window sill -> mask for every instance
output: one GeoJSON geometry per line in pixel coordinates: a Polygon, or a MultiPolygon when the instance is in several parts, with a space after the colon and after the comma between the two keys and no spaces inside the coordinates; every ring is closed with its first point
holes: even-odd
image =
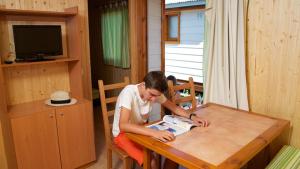
{"type": "Polygon", "coordinates": [[[180,44],[180,41],[178,40],[173,40],[175,41],[171,40],[167,40],[169,41],[165,41],[165,44],[180,44]]]}

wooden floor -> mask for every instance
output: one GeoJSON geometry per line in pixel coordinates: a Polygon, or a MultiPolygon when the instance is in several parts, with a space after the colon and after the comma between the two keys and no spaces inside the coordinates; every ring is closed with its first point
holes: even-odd
{"type": "MultiPolygon", "coordinates": [[[[102,121],[101,109],[99,106],[95,106],[97,107],[94,107],[94,119],[95,135],[96,153],[97,161],[86,168],[88,169],[106,169],[107,165],[106,151],[105,143],[104,128],[102,121]]],[[[116,157],[114,157],[113,160],[113,168],[116,169],[121,169],[122,167],[122,162],[116,157]]]]}
{"type": "MultiPolygon", "coordinates": [[[[96,152],[97,161],[88,166],[86,169],[106,169],[107,167],[106,149],[104,133],[104,127],[102,121],[101,109],[99,106],[95,106],[94,109],[95,136],[96,152]]],[[[113,169],[121,169],[123,168],[122,163],[123,162],[116,157],[118,156],[113,156],[113,169]]],[[[136,166],[135,168],[137,169],[140,168],[136,166]]]]}

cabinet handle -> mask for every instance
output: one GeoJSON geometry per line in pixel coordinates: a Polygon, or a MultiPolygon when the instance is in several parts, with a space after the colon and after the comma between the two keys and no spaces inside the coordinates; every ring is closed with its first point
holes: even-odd
{"type": "Polygon", "coordinates": [[[64,114],[62,113],[59,114],[62,116],[64,116],[64,114]]]}
{"type": "Polygon", "coordinates": [[[51,113],[50,115],[49,113],[49,117],[52,118],[55,116],[51,113]]]}

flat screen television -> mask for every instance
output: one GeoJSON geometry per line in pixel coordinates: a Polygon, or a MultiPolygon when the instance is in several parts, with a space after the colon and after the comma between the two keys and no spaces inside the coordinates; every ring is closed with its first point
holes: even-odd
{"type": "Polygon", "coordinates": [[[61,25],[13,25],[13,32],[15,48],[16,57],[16,61],[33,61],[48,60],[56,56],[63,54],[62,44],[62,40],[61,25]]]}

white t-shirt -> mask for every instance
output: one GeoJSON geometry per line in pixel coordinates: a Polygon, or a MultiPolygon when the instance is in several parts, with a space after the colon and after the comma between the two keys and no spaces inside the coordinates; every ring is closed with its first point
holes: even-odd
{"type": "MultiPolygon", "coordinates": [[[[113,125],[113,130],[112,128],[113,136],[116,137],[120,132],[119,125],[120,115],[120,111],[122,107],[131,110],[130,121],[130,123],[139,124],[143,124],[148,119],[149,113],[152,109],[152,103],[149,101],[143,101],[141,97],[140,96],[138,89],[138,85],[128,85],[123,89],[119,95],[116,103],[115,110],[113,125]]],[[[156,100],[156,102],[163,104],[167,99],[166,98],[162,93],[156,100]]]]}

